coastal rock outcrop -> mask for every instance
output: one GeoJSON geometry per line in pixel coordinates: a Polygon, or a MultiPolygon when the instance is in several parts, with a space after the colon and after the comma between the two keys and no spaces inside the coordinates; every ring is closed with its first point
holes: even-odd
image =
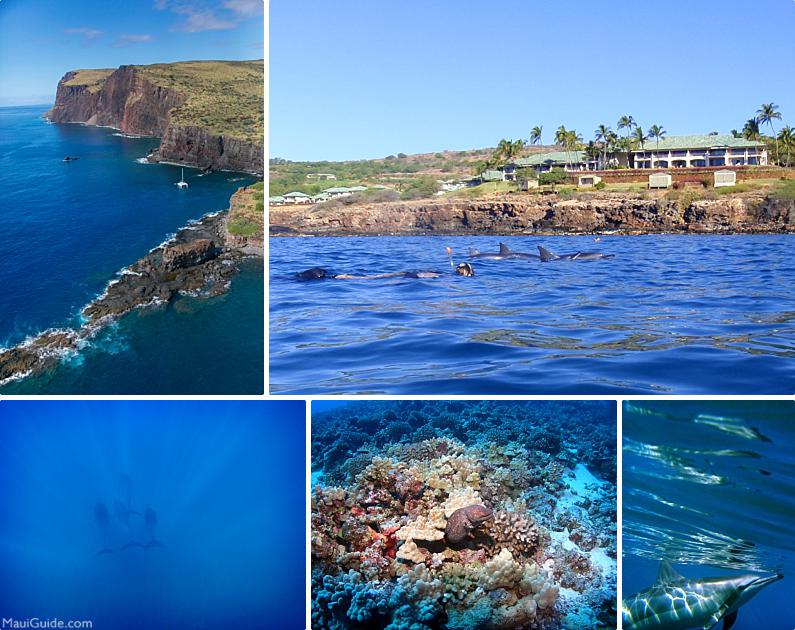
{"type": "Polygon", "coordinates": [[[787,232],[795,230],[795,201],[784,201],[757,194],[741,194],[710,199],[687,201],[627,194],[606,193],[579,198],[558,200],[555,196],[517,195],[480,200],[394,202],[325,209],[322,204],[314,206],[274,206],[269,209],[270,235],[467,234],[477,233],[500,234],[516,234],[542,232],[571,232],[616,231],[628,233],[651,232],[787,232]]]}
{"type": "Polygon", "coordinates": [[[78,351],[107,324],[136,308],[167,304],[179,295],[216,296],[226,292],[244,257],[251,255],[250,251],[228,246],[226,242],[227,212],[220,212],[203,218],[178,232],[174,238],[154,249],[141,259],[121,271],[117,279],[110,282],[104,292],[85,307],[82,312],[84,323],[77,329],[50,329],[13,347],[0,350],[0,384],[50,369],[62,359],[78,351]]]}
{"type": "Polygon", "coordinates": [[[218,253],[214,242],[210,239],[204,238],[166,248],[162,254],[162,262],[165,269],[171,271],[179,269],[183,269],[204,263],[216,257],[218,253]]]}

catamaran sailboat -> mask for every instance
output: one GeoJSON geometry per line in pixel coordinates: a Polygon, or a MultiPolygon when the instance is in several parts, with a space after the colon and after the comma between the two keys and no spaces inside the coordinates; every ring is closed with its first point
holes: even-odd
{"type": "Polygon", "coordinates": [[[188,187],[188,183],[184,181],[184,168],[182,168],[182,173],[180,181],[176,183],[176,186],[181,189],[182,188],[186,188],[188,187]]]}

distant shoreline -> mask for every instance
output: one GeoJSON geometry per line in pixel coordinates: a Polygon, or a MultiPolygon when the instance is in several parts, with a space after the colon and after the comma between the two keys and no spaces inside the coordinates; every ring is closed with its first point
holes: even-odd
{"type": "Polygon", "coordinates": [[[562,199],[535,195],[517,195],[471,200],[425,200],[354,205],[348,207],[297,205],[269,206],[269,236],[461,235],[492,235],[496,236],[570,234],[747,234],[751,233],[780,234],[795,233],[795,199],[776,198],[757,193],[741,193],[710,199],[696,199],[684,202],[680,199],[646,198],[639,195],[609,193],[562,199]]]}

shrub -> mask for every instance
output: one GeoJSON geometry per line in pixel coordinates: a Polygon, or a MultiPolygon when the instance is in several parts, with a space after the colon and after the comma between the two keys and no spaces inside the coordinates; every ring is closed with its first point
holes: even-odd
{"type": "Polygon", "coordinates": [[[598,190],[602,190],[606,188],[606,185],[604,181],[598,181],[594,186],[595,189],[598,190]]]}
{"type": "Polygon", "coordinates": [[[401,194],[401,199],[408,200],[433,196],[439,190],[440,186],[438,182],[433,177],[425,176],[411,181],[401,194]]]}
{"type": "Polygon", "coordinates": [[[539,174],[538,179],[540,185],[550,185],[561,184],[567,181],[568,176],[563,168],[554,168],[549,171],[543,172],[539,174]]]}

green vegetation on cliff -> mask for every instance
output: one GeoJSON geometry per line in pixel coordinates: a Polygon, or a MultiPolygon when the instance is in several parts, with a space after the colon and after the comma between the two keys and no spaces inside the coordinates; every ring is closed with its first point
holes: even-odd
{"type": "Polygon", "coordinates": [[[64,83],[64,85],[71,86],[86,86],[89,92],[94,93],[100,90],[105,80],[115,69],[91,69],[77,70],[72,78],[64,83]]]}
{"type": "Polygon", "coordinates": [[[252,61],[194,61],[143,66],[136,66],[142,76],[157,85],[172,89],[187,96],[187,102],[171,112],[171,122],[177,125],[202,127],[215,134],[237,138],[253,144],[262,144],[264,133],[264,64],[262,60],[252,61]]]}
{"type": "Polygon", "coordinates": [[[238,190],[232,198],[227,228],[230,235],[247,237],[258,236],[262,237],[264,228],[264,182],[258,182],[250,186],[238,190]]]}

